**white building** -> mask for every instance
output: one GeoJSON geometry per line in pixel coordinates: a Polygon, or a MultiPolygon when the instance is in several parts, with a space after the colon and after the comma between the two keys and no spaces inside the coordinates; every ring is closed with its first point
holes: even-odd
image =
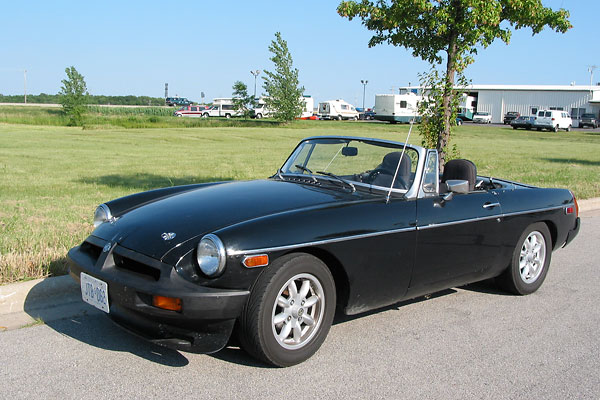
{"type": "Polygon", "coordinates": [[[576,86],[560,85],[471,85],[467,91],[468,95],[474,97],[476,102],[476,111],[483,111],[491,113],[493,123],[502,123],[504,115],[510,111],[516,111],[523,115],[535,115],[540,109],[550,109],[563,110],[569,112],[574,120],[574,126],[578,126],[575,122],[583,113],[593,113],[600,116],[600,86],[580,85],[576,86]]]}
{"type": "MultiPolygon", "coordinates": [[[[540,109],[550,109],[563,110],[569,112],[574,121],[574,127],[578,126],[578,118],[584,113],[593,113],[600,118],[600,85],[593,86],[585,85],[470,85],[465,92],[468,99],[468,105],[472,107],[472,111],[482,111],[491,113],[493,123],[502,123],[504,115],[510,111],[515,111],[523,115],[535,115],[540,109]]],[[[412,87],[413,91],[417,88],[412,87]]]]}

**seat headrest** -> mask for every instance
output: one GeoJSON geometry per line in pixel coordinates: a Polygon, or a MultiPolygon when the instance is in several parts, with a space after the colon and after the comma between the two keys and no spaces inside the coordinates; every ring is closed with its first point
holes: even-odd
{"type": "MultiPolygon", "coordinates": [[[[402,153],[397,151],[398,152],[391,152],[385,155],[382,161],[381,166],[383,168],[390,171],[395,171],[399,161],[402,153]]],[[[410,173],[411,165],[411,160],[409,156],[405,153],[403,156],[401,164],[399,170],[399,174],[405,175],[410,173]]]]}
{"type": "Polygon", "coordinates": [[[477,174],[477,170],[475,165],[472,161],[464,159],[455,159],[448,161],[445,165],[442,180],[442,182],[446,182],[447,180],[456,179],[467,180],[469,183],[469,190],[472,191],[474,190],[477,174]]]}

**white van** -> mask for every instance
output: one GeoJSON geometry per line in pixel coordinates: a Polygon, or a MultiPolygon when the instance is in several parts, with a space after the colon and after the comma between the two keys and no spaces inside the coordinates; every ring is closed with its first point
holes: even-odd
{"type": "Polygon", "coordinates": [[[202,116],[203,118],[212,117],[222,117],[229,118],[233,116],[238,116],[241,114],[235,110],[233,104],[222,103],[218,103],[213,105],[205,110],[203,110],[202,116]]]}
{"type": "Polygon", "coordinates": [[[318,113],[320,118],[325,119],[334,119],[341,120],[343,119],[358,120],[359,113],[354,106],[340,99],[337,99],[319,103],[318,113]]]}
{"type": "Polygon", "coordinates": [[[556,132],[560,129],[566,130],[567,132],[571,130],[572,126],[572,120],[570,116],[566,111],[556,110],[540,110],[536,115],[535,120],[533,124],[533,128],[539,131],[543,129],[554,130],[552,131],[556,132]]]}

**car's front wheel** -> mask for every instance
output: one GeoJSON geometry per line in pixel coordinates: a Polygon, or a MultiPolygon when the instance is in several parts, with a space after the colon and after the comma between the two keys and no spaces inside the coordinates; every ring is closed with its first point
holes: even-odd
{"type": "Polygon", "coordinates": [[[322,261],[311,255],[298,253],[287,255],[277,260],[262,273],[252,290],[240,320],[240,341],[244,349],[253,356],[275,366],[285,367],[300,363],[311,357],[320,347],[327,335],[333,319],[336,303],[336,293],[334,281],[330,271],[322,261]]]}
{"type": "Polygon", "coordinates": [[[535,292],[542,284],[547,274],[551,258],[552,244],[550,233],[546,223],[534,223],[527,228],[520,237],[514,250],[510,265],[500,278],[500,283],[506,290],[516,294],[523,295],[529,294],[535,292]]]}

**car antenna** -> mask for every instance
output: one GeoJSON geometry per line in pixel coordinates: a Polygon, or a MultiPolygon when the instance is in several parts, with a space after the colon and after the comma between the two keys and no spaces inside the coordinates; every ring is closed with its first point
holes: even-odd
{"type": "Polygon", "coordinates": [[[410,126],[408,134],[402,150],[400,158],[398,163],[392,180],[391,185],[386,197],[386,203],[390,203],[389,202],[394,184],[399,171],[399,168],[403,159],[408,141],[410,137],[411,133],[414,123],[415,118],[413,114],[413,118],[410,121],[410,126]]]}

